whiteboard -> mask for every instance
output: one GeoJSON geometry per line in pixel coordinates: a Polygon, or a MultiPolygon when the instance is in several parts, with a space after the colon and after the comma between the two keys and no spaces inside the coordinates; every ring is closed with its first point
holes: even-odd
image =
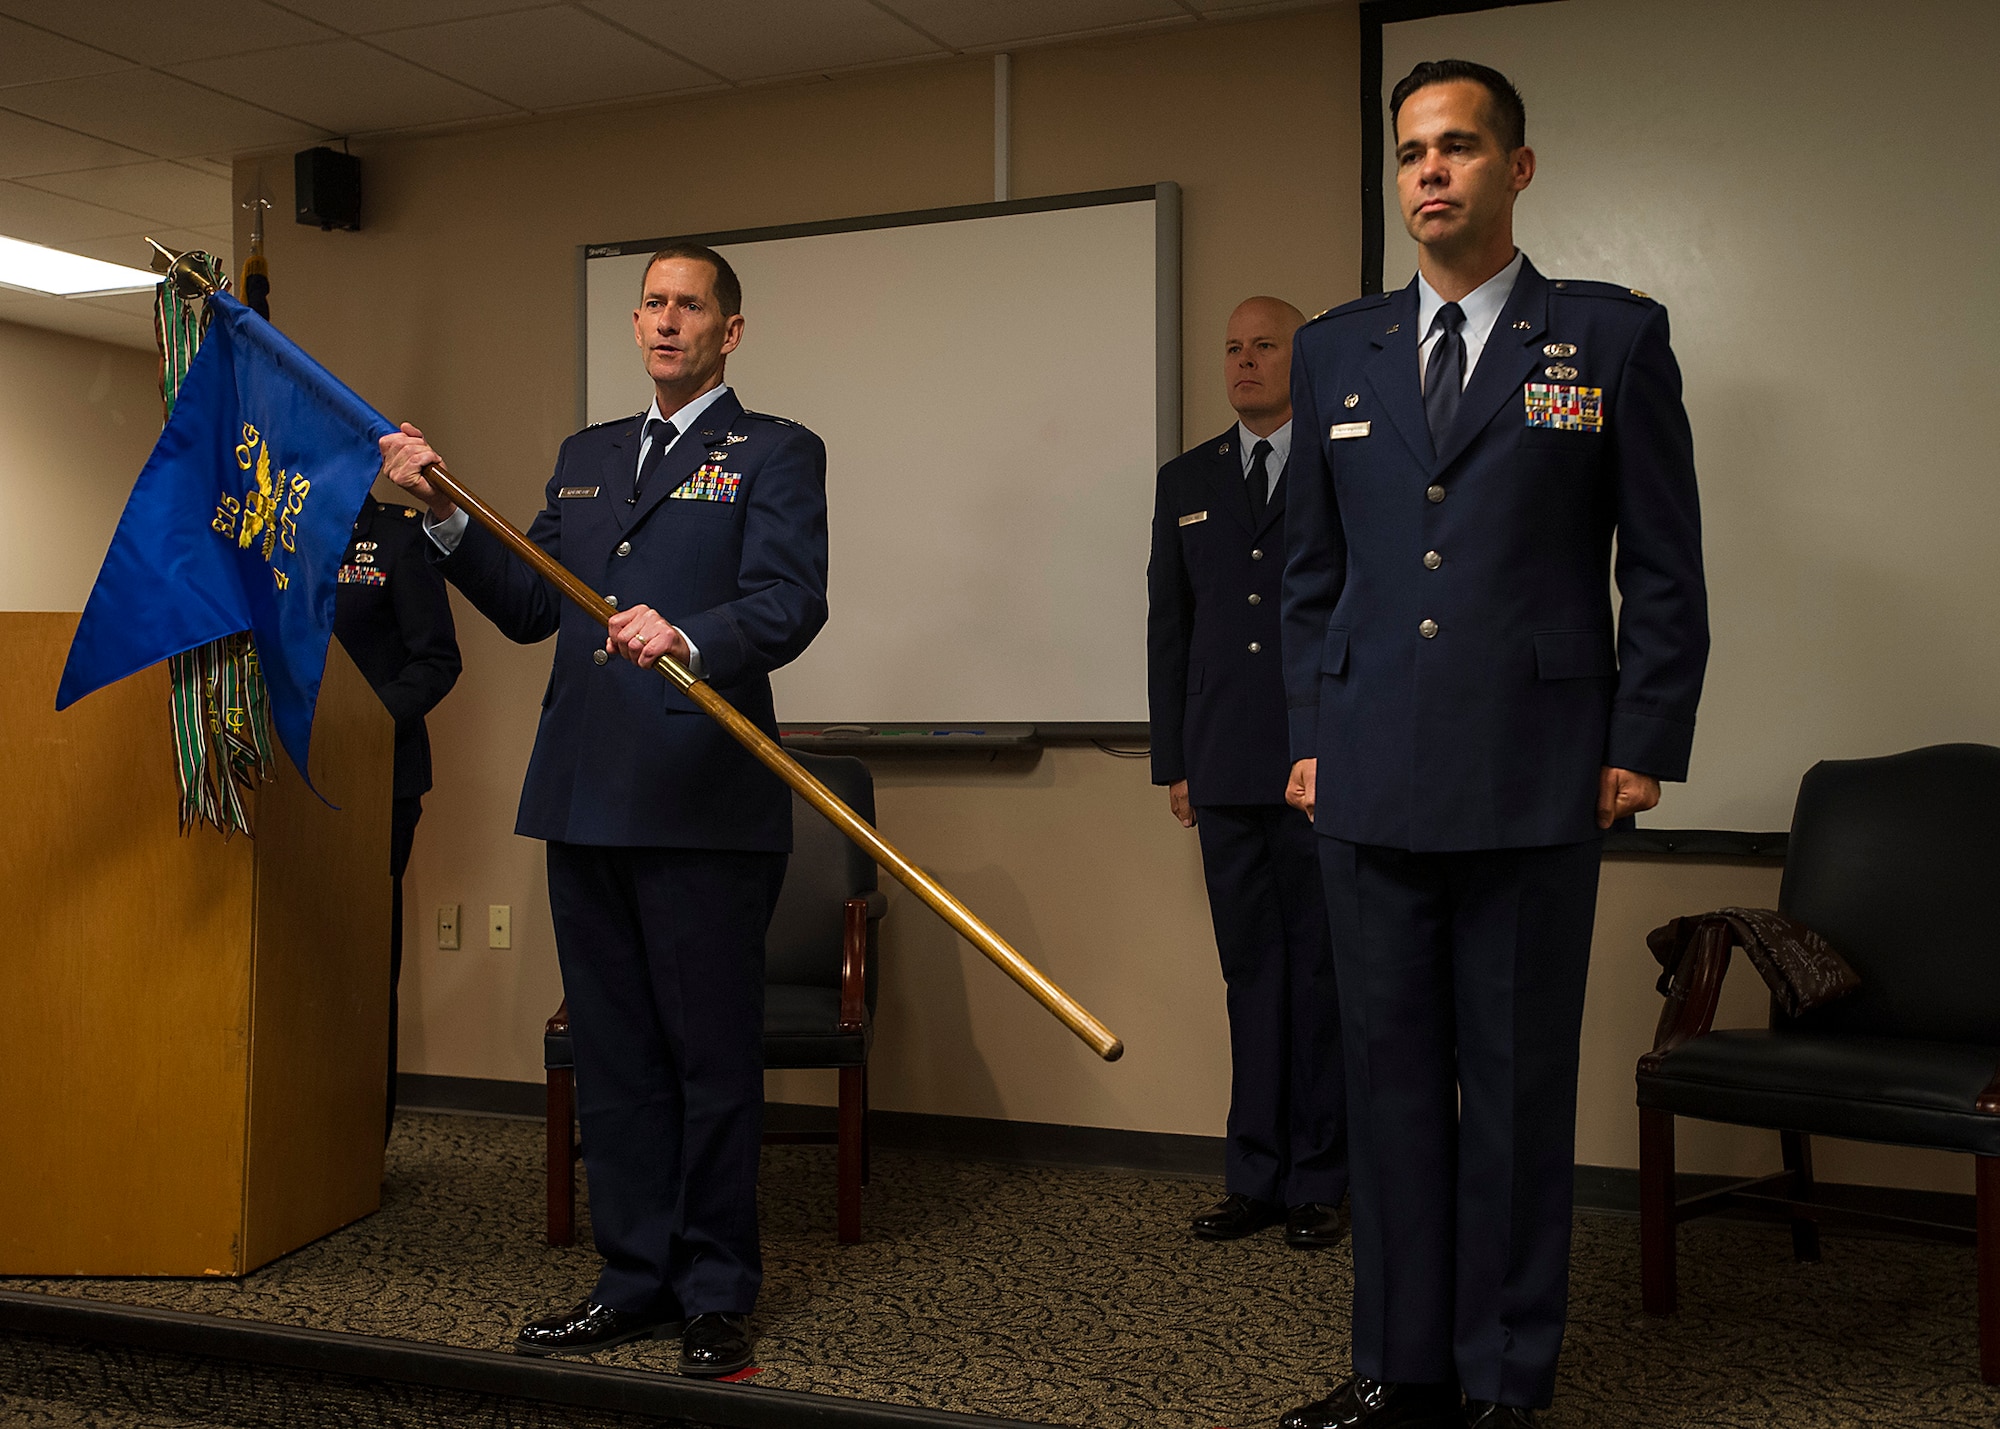
{"type": "Polygon", "coordinates": [[[1964,80],[2000,64],[2000,6],[1977,0],[1886,7],[1877,0],[1677,0],[1562,0],[1384,26],[1384,284],[1399,287],[1414,272],[1415,250],[1397,218],[1386,100],[1393,84],[1421,59],[1460,57],[1496,66],[1522,89],[1540,171],[1516,207],[1517,242],[1545,275],[1626,283],[1665,303],[1685,381],[1701,489],[1713,642],[1688,783],[1671,786],[1641,827],[1758,831],[1788,828],[1800,775],[1817,760],[1880,755],[1942,741],[2000,742],[2000,400],[2000,291],[1991,266],[2000,202],[1990,157],[1962,170],[1937,161],[1938,147],[1987,128],[1986,87],[1964,80]]]}
{"type": "MultiPolygon", "coordinates": [[[[1145,568],[1155,471],[1178,443],[1178,199],[1171,184],[1151,188],[700,238],[726,256],[743,282],[745,333],[725,375],[745,407],[798,420],[827,442],[830,537],[829,624],[806,653],[773,678],[782,723],[1121,725],[1145,720],[1145,568]]],[[[652,398],[630,323],[648,258],[665,239],[584,249],[584,398],[589,422],[641,412],[652,398]]]]}

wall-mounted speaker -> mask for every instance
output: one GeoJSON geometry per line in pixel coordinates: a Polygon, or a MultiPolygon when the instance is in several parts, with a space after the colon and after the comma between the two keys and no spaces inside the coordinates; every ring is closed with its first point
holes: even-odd
{"type": "Polygon", "coordinates": [[[321,146],[298,152],[295,156],[296,219],[298,223],[317,226],[325,230],[335,229],[358,230],[360,226],[361,187],[359,161],[352,155],[321,146]]]}

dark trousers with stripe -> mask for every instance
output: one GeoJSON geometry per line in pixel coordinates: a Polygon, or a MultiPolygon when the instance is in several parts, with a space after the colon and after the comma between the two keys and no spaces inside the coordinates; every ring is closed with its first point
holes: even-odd
{"type": "Polygon", "coordinates": [[[1566,1319],[1580,1030],[1602,843],[1459,853],[1418,853],[1318,839],[1340,982],[1350,1104],[1354,1276],[1353,1361],[1357,1375],[1398,1383],[1457,1382],[1474,1398],[1527,1407],[1549,1404],[1566,1319]]]}
{"type": "Polygon", "coordinates": [[[718,1311],[749,1313],[762,1283],[756,1200],[763,1103],[764,940],[788,861],[784,854],[709,850],[599,847],[550,842],[547,849],[551,907],[572,1033],[578,1113],[595,1243],[605,1263],[591,1298],[615,1309],[689,1316],[718,1311]]]}
{"type": "Polygon", "coordinates": [[[1226,990],[1233,1073],[1225,1155],[1227,1190],[1289,1206],[1340,1203],[1347,1189],[1346,1093],[1340,1041],[1340,1000],[1311,823],[1303,813],[1282,805],[1202,806],[1196,810],[1206,883],[1226,990]]]}

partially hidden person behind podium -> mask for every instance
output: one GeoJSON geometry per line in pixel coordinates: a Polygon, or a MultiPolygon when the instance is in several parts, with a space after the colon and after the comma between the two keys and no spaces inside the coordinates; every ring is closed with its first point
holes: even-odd
{"type": "Polygon", "coordinates": [[[1148,668],[1153,783],[1168,786],[1170,813],[1197,833],[1225,987],[1233,1074],[1225,1140],[1225,1197],[1193,1217],[1191,1231],[1203,1239],[1230,1241],[1283,1221],[1287,1243],[1302,1249],[1337,1244],[1345,1232],[1341,1204],[1347,1189],[1345,1102],[1336,978],[1310,820],[1284,802],[1289,766],[1280,648],[1279,599],[1292,420],[1289,375],[1292,334],[1304,319],[1291,303],[1255,296],[1237,305],[1225,329],[1223,375],[1237,423],[1165,464],[1158,475],[1149,568],[1148,668]]]}
{"type": "Polygon", "coordinates": [[[1497,71],[1458,60],[1420,64],[1391,94],[1399,206],[1418,249],[1418,276],[1399,292],[1352,301],[1299,329],[1293,355],[1293,443],[1283,610],[1295,801],[1314,813],[1340,983],[1348,1077],[1353,1261],[1352,1379],[1279,1420],[1284,1429],[1529,1425],[1551,1399],[1566,1317],[1579,1041],[1604,830],[1657,803],[1661,781],[1686,778],[1709,642],[1692,440],[1664,307],[1622,285],[1543,277],[1513,245],[1512,209],[1536,172],[1519,92],[1497,71]]]}
{"type": "Polygon", "coordinates": [[[418,511],[408,506],[369,499],[362,507],[337,578],[334,633],[395,720],[390,858],[392,905],[385,1137],[393,1126],[398,1062],[398,990],[403,949],[403,883],[425,794],[432,788],[432,762],[425,717],[454,686],[462,668],[447,588],[427,556],[431,545],[422,534],[418,511]]]}
{"type": "Polygon", "coordinates": [[[515,1347],[526,1353],[588,1352],[637,1338],[680,1335],[683,1374],[728,1375],[751,1362],[750,1315],[762,1281],[755,1197],[762,1121],[763,942],[791,848],[791,796],[783,784],[651,667],[665,654],[682,661],[775,740],[770,674],[804,650],[826,621],[827,542],[824,444],[795,422],[747,411],[723,382],[725,362],[743,336],[740,283],[723,257],[702,246],[679,243],[652,258],[632,325],[656,397],[649,412],[590,427],[565,441],[529,538],[618,606],[607,635],[422,478],[435,453],[413,426],[381,439],[390,477],[427,503],[441,571],[509,638],[525,643],[558,637],[515,831],[546,842],[551,908],[574,1045],[578,1107],[595,1239],[605,1265],[584,1302],[523,1327],[515,1347]]]}

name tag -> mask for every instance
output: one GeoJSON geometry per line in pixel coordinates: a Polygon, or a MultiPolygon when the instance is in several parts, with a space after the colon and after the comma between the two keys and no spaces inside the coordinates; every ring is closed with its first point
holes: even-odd
{"type": "Polygon", "coordinates": [[[1178,518],[1178,525],[1184,527],[1206,521],[1209,513],[1205,510],[1184,515],[1178,518]]]}
{"type": "Polygon", "coordinates": [[[559,489],[558,499],[589,498],[596,498],[602,489],[598,486],[572,486],[559,489]]]}
{"type": "Polygon", "coordinates": [[[1368,436],[1372,428],[1372,421],[1363,421],[1333,424],[1329,430],[1329,440],[1340,440],[1360,438],[1368,436]]]}

